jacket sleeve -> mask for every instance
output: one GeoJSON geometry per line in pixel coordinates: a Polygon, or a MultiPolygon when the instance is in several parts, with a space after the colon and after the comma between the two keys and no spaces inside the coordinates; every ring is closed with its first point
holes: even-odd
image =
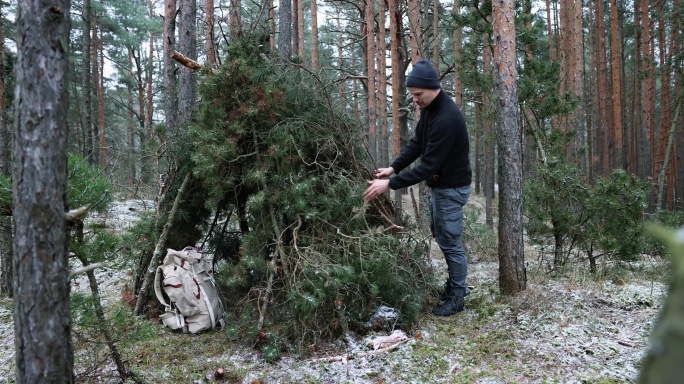
{"type": "Polygon", "coordinates": [[[431,177],[439,172],[447,158],[456,136],[451,131],[450,125],[438,120],[434,120],[431,124],[429,131],[428,141],[420,162],[416,167],[406,172],[394,176],[390,178],[389,187],[394,190],[414,185],[431,177]]]}
{"type": "Polygon", "coordinates": [[[402,150],[399,157],[392,162],[390,166],[394,169],[395,173],[399,173],[417,159],[418,159],[421,154],[421,145],[418,133],[411,138],[409,142],[402,150]]]}

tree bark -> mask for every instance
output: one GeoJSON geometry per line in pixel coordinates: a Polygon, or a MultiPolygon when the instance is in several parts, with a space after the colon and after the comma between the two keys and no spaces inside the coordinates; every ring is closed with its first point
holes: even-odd
{"type": "Polygon", "coordinates": [[[175,62],[172,58],[173,51],[175,50],[175,41],[176,19],[177,7],[176,0],[165,0],[165,11],[163,37],[164,47],[164,84],[163,88],[165,99],[164,106],[167,132],[171,135],[175,134],[177,129],[178,113],[178,99],[177,88],[176,67],[175,62]]]}
{"type": "Polygon", "coordinates": [[[298,49],[298,55],[303,61],[305,57],[304,26],[305,13],[304,12],[304,0],[296,0],[296,5],[297,5],[295,18],[296,22],[297,35],[298,49]]]}
{"type": "Polygon", "coordinates": [[[377,134],[376,130],[377,116],[377,104],[376,99],[377,95],[375,63],[376,59],[376,55],[374,21],[375,10],[374,3],[375,0],[366,0],[365,15],[365,23],[363,29],[364,40],[366,44],[366,48],[367,76],[367,98],[368,128],[367,138],[371,156],[375,163],[378,159],[377,134]]]}
{"type": "Polygon", "coordinates": [[[108,164],[106,140],[106,125],[104,97],[104,74],[103,70],[104,66],[104,52],[102,36],[102,29],[97,27],[99,23],[95,22],[93,28],[93,37],[95,41],[93,45],[93,82],[96,88],[96,93],[98,102],[97,113],[98,121],[96,135],[99,139],[98,163],[101,169],[106,170],[108,164]],[[98,37],[98,31],[100,32],[98,37]]]}
{"type": "Polygon", "coordinates": [[[311,10],[311,67],[314,72],[318,72],[320,68],[319,59],[319,46],[318,31],[317,4],[316,0],[310,0],[311,2],[310,8],[311,10]]]}
{"type": "Polygon", "coordinates": [[[498,104],[497,117],[498,128],[499,168],[500,189],[499,194],[499,283],[501,294],[512,295],[526,289],[526,272],[524,262],[523,226],[522,205],[522,160],[518,105],[518,86],[517,81],[514,0],[500,0],[493,3],[494,26],[493,30],[494,50],[498,104]]]}
{"type": "Polygon", "coordinates": [[[207,65],[211,67],[217,64],[215,47],[214,40],[214,0],[205,0],[206,23],[205,25],[206,27],[205,46],[207,54],[207,65]]]}
{"type": "Polygon", "coordinates": [[[92,48],[91,41],[91,9],[90,0],[84,0],[83,5],[83,14],[82,57],[83,61],[81,90],[82,94],[81,119],[82,129],[86,136],[84,148],[84,156],[91,165],[96,165],[94,152],[95,138],[93,134],[92,113],[92,103],[91,94],[92,90],[91,65],[91,52],[92,48]]]}
{"type": "Polygon", "coordinates": [[[599,151],[599,157],[601,165],[600,169],[602,175],[607,175],[610,171],[610,166],[611,130],[608,125],[609,119],[608,85],[605,34],[599,31],[605,31],[604,10],[604,2],[600,0],[595,0],[596,20],[596,44],[597,72],[598,117],[595,128],[597,132],[597,143],[596,147],[599,151]]]}
{"type": "Polygon", "coordinates": [[[641,17],[641,71],[642,79],[641,83],[642,87],[641,115],[640,144],[641,169],[640,176],[647,178],[653,175],[654,165],[652,160],[653,146],[653,114],[654,110],[650,98],[655,98],[655,87],[653,70],[651,62],[652,58],[651,53],[651,38],[650,27],[649,4],[649,0],[642,0],[640,5],[641,17]]]}
{"type": "MultiPolygon", "coordinates": [[[[390,48],[392,81],[391,85],[392,91],[392,154],[394,158],[398,157],[402,148],[401,137],[400,104],[403,97],[402,88],[400,83],[404,80],[402,75],[404,70],[402,64],[403,59],[402,52],[399,47],[402,36],[401,17],[398,0],[387,0],[390,23],[390,48]]],[[[395,204],[399,211],[402,206],[402,190],[396,190],[394,198],[395,204]]]]}
{"type": "Polygon", "coordinates": [[[379,133],[378,148],[378,164],[389,165],[389,141],[388,124],[387,85],[387,71],[386,32],[386,15],[385,0],[380,0],[378,13],[379,19],[379,24],[376,62],[377,66],[378,89],[377,93],[378,109],[378,129],[379,133]]]}
{"type": "Polygon", "coordinates": [[[278,43],[278,52],[283,58],[290,59],[292,55],[292,0],[280,0],[279,4],[278,43]]]}
{"type": "MultiPolygon", "coordinates": [[[[12,256],[12,231],[11,229],[12,221],[11,217],[2,216],[0,219],[0,296],[13,297],[13,290],[12,285],[13,279],[12,256]]],[[[0,171],[5,177],[9,177],[10,169],[10,161],[8,161],[8,155],[10,153],[10,147],[9,134],[6,123],[6,107],[5,84],[4,51],[4,37],[2,31],[3,24],[0,16],[0,171]]],[[[0,1],[0,15],[3,14],[2,8],[3,4],[0,1]]]]}
{"type": "MultiPolygon", "coordinates": [[[[458,21],[457,22],[454,29],[454,60],[455,64],[454,77],[454,96],[456,104],[462,109],[463,103],[463,86],[461,81],[459,69],[460,67],[461,55],[460,51],[462,47],[462,29],[458,21]]],[[[460,8],[458,0],[454,0],[453,10],[454,16],[457,20],[460,15],[460,8]]]]}
{"type": "Polygon", "coordinates": [[[66,221],[68,101],[67,82],[68,76],[70,20],[70,0],[55,0],[51,2],[21,1],[17,3],[17,59],[16,72],[13,169],[14,226],[14,320],[16,379],[17,383],[74,383],[72,346],[67,253],[66,221]]]}
{"type": "MultiPolygon", "coordinates": [[[[179,41],[179,48],[189,59],[197,61],[197,36],[196,25],[197,13],[196,0],[180,0],[180,16],[178,25],[179,41]]],[[[196,71],[188,67],[182,66],[179,71],[179,124],[184,125],[189,121],[190,117],[196,108],[197,94],[197,75],[196,71]]]]}
{"type": "Polygon", "coordinates": [[[622,112],[621,67],[619,37],[618,25],[620,21],[618,18],[618,9],[617,0],[610,0],[611,40],[611,68],[612,90],[611,94],[612,114],[612,151],[611,155],[613,162],[612,167],[626,168],[626,162],[623,151],[623,135],[622,112]]]}

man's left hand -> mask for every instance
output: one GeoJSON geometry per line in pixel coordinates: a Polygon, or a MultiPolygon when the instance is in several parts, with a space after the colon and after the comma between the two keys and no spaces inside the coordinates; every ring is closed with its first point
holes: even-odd
{"type": "Polygon", "coordinates": [[[389,179],[377,179],[368,181],[369,185],[370,185],[364,193],[363,197],[366,202],[368,202],[374,199],[389,189],[389,179]]]}

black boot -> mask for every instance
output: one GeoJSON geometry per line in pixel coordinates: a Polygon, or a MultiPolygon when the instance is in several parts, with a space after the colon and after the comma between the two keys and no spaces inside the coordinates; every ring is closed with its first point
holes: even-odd
{"type": "Polygon", "coordinates": [[[452,295],[446,299],[443,303],[439,305],[432,310],[432,313],[437,316],[450,316],[458,312],[461,312],[465,310],[464,297],[452,295]]]}

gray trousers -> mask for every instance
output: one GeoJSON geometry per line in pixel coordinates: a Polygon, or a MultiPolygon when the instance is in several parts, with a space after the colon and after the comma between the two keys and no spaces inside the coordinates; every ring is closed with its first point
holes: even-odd
{"type": "Polygon", "coordinates": [[[444,255],[448,267],[449,283],[454,295],[464,297],[469,292],[466,285],[467,271],[467,260],[461,237],[463,229],[463,206],[467,203],[471,190],[470,186],[455,188],[434,188],[431,192],[431,228],[432,234],[444,255]]]}

